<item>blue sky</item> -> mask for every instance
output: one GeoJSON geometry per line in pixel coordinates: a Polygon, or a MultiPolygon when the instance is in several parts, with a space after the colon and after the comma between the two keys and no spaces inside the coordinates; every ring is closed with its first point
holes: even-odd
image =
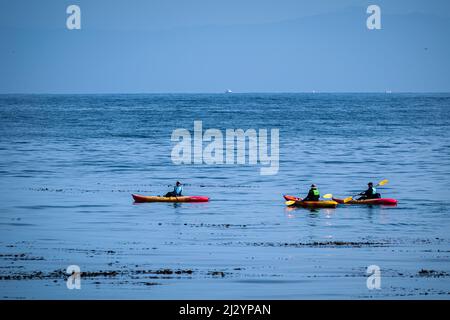
{"type": "Polygon", "coordinates": [[[228,88],[236,92],[372,92],[387,90],[409,92],[450,92],[450,45],[447,38],[450,30],[450,2],[445,0],[419,1],[404,1],[322,0],[316,1],[282,0],[254,0],[130,1],[66,1],[56,0],[26,1],[21,0],[0,2],[0,93],[131,93],[174,92],[221,92],[228,88]],[[365,25],[367,16],[365,10],[369,4],[378,4],[382,11],[382,30],[368,31],[365,25]],[[66,7],[71,4],[80,5],[82,14],[82,30],[66,30],[66,7]]]}

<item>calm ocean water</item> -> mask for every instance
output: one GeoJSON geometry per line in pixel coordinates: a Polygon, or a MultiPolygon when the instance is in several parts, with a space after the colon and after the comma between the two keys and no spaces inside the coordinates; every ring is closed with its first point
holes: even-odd
{"type": "Polygon", "coordinates": [[[450,94],[157,94],[153,95],[0,95],[0,298],[57,298],[70,299],[103,298],[149,299],[242,298],[268,299],[425,298],[448,299],[450,292],[450,195],[450,94]],[[261,177],[258,165],[173,165],[170,156],[174,144],[170,139],[173,129],[184,128],[193,131],[194,120],[202,120],[204,129],[280,129],[280,169],[277,175],[261,177]],[[389,184],[379,190],[383,196],[399,199],[398,207],[349,206],[313,211],[303,209],[287,210],[282,194],[306,194],[311,183],[316,183],[322,192],[344,197],[363,190],[368,181],[377,182],[389,178],[389,184]],[[130,193],[161,195],[177,180],[184,182],[185,194],[210,196],[212,202],[201,204],[133,203],[130,193]],[[64,270],[70,265],[78,265],[85,274],[81,279],[81,290],[67,290],[64,270]],[[381,290],[368,290],[366,268],[375,264],[381,269],[381,290]]]}

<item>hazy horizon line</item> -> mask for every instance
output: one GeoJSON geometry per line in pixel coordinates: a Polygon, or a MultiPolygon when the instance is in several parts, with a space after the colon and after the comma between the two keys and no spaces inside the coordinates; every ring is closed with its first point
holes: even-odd
{"type": "Polygon", "coordinates": [[[229,93],[224,91],[220,92],[216,91],[212,92],[151,92],[72,92],[74,93],[66,92],[22,92],[0,93],[0,95],[149,95],[153,94],[157,95],[168,94],[222,94],[226,95],[245,94],[450,94],[450,91],[393,91],[388,90],[384,91],[249,91],[235,92],[233,91],[229,93]]]}

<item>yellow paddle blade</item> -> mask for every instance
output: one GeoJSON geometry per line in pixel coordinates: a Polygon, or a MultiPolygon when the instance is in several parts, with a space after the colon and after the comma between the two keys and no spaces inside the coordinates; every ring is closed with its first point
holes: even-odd
{"type": "Polygon", "coordinates": [[[344,199],[343,202],[346,203],[354,199],[352,198],[354,197],[348,197],[344,199]]]}
{"type": "Polygon", "coordinates": [[[297,202],[295,201],[290,200],[292,201],[287,201],[284,203],[288,206],[291,206],[295,204],[297,202]]]}
{"type": "Polygon", "coordinates": [[[332,198],[334,196],[331,194],[325,194],[323,197],[323,198],[328,199],[332,198]]]}
{"type": "Polygon", "coordinates": [[[379,185],[377,186],[382,186],[388,183],[390,181],[386,179],[384,180],[383,180],[377,184],[379,185]]]}

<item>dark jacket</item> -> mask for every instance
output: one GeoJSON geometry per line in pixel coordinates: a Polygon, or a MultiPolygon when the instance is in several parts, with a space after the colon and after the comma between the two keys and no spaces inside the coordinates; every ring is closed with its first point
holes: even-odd
{"type": "Polygon", "coordinates": [[[316,188],[311,188],[307,196],[303,201],[319,201],[320,195],[320,193],[318,189],[316,188]]]}
{"type": "Polygon", "coordinates": [[[376,192],[376,188],[370,187],[365,191],[366,192],[361,193],[361,199],[373,199],[380,198],[380,194],[376,192]]]}

